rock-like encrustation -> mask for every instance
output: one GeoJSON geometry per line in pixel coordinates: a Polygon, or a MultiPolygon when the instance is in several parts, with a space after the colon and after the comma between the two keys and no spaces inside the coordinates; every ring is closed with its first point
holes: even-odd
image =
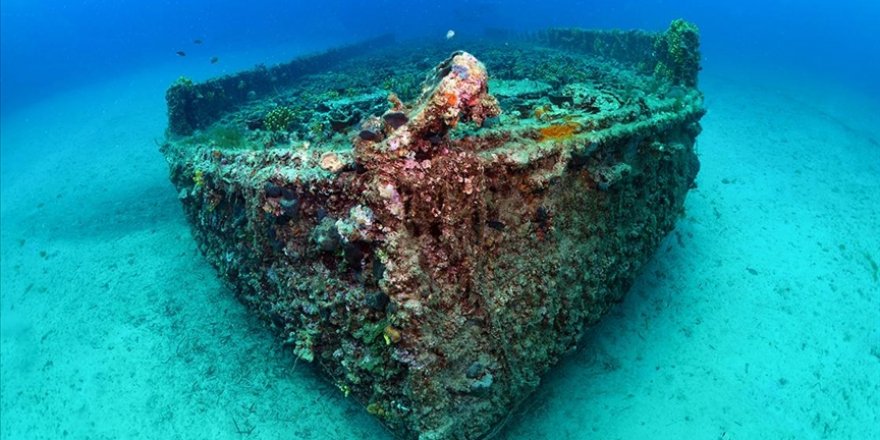
{"type": "Polygon", "coordinates": [[[315,363],[344,394],[359,401],[398,437],[424,440],[479,439],[496,432],[514,408],[538,386],[541,377],[626,290],[680,214],[700,165],[693,149],[704,107],[695,83],[699,57],[696,27],[677,20],[667,33],[549,30],[523,40],[467,44],[468,52],[448,53],[446,47],[392,45],[387,37],[295,61],[197,84],[182,79],[168,90],[169,136],[162,149],[200,249],[246,305],[260,315],[297,357],[315,363]],[[433,68],[423,64],[426,57],[442,61],[433,68]]]}

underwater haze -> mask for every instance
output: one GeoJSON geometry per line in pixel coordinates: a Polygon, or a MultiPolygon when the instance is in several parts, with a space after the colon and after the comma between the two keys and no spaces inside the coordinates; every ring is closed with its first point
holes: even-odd
{"type": "Polygon", "coordinates": [[[702,62],[698,85],[708,109],[696,144],[701,166],[683,214],[620,304],[585,332],[577,348],[547,373],[538,388],[510,418],[498,439],[877,439],[880,420],[880,13],[877,0],[661,1],[415,1],[225,2],[3,0],[0,4],[0,438],[5,439],[374,439],[393,438],[371,414],[285,348],[261,321],[243,306],[198,250],[159,149],[168,127],[165,90],[180,77],[202,81],[391,33],[398,43],[418,39],[456,43],[486,36],[529,34],[551,27],[664,31],[679,17],[699,26],[702,62]]]}
{"type": "Polygon", "coordinates": [[[333,0],[324,2],[288,2],[257,0],[240,4],[233,2],[147,2],[130,0],[74,2],[4,0],[2,10],[2,97],[5,111],[61,90],[161,65],[178,69],[180,73],[198,77],[212,76],[245,67],[254,62],[277,62],[287,60],[295,50],[314,50],[389,32],[401,37],[443,35],[452,28],[461,36],[482,35],[486,29],[529,31],[547,27],[571,27],[663,30],[673,18],[683,18],[700,25],[705,64],[733,65],[759,63],[795,71],[806,70],[877,90],[878,56],[880,7],[873,0],[744,2],[658,1],[553,1],[545,2],[486,0],[443,2],[382,0],[365,2],[333,0]],[[224,61],[208,70],[204,64],[214,55],[224,61]],[[175,51],[187,51],[187,57],[177,60],[175,51]],[[202,39],[205,45],[193,48],[193,39],[202,39]]]}

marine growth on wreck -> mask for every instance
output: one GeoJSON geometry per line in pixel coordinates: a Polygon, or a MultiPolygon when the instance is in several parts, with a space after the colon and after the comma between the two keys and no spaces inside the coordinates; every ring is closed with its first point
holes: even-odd
{"type": "Polygon", "coordinates": [[[555,29],[500,41],[395,42],[387,37],[198,84],[182,79],[167,90],[169,129],[162,151],[169,163],[171,177],[202,252],[241,299],[272,328],[297,357],[314,364],[349,398],[356,399],[401,439],[479,439],[497,432],[509,413],[537,387],[543,374],[576,345],[582,332],[620,299],[682,211],[684,199],[700,167],[693,147],[704,111],[702,96],[696,87],[699,59],[697,27],[678,20],[664,33],[555,29]]]}

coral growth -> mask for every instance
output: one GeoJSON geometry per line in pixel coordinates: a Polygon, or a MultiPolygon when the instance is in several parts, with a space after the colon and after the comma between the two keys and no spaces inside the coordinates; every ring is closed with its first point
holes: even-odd
{"type": "Polygon", "coordinates": [[[668,33],[572,31],[553,32],[542,39],[468,44],[493,70],[492,95],[486,66],[466,52],[449,53],[448,44],[367,46],[196,84],[182,80],[168,91],[169,137],[162,149],[200,249],[241,299],[271,327],[293,354],[321,369],[345,396],[353,397],[401,439],[474,440],[490,435],[535,388],[546,371],[577,344],[585,326],[594,323],[623,293],[679,216],[700,164],[693,150],[703,112],[702,95],[693,87],[656,80],[649,72],[660,62],[687,84],[696,47],[690,26],[679,22],[668,33]],[[422,60],[445,60],[432,69],[422,60]]]}
{"type": "Polygon", "coordinates": [[[699,49],[699,30],[695,25],[680,19],[673,21],[667,31],[656,38],[654,45],[654,50],[658,60],[654,70],[655,76],[668,80],[674,83],[689,86],[695,86],[699,69],[700,54],[699,49]]]}
{"type": "Polygon", "coordinates": [[[411,154],[420,154],[427,158],[433,156],[442,145],[441,139],[460,122],[473,122],[480,127],[486,119],[498,116],[501,111],[497,101],[488,91],[488,76],[484,65],[471,54],[464,52],[457,52],[437,66],[423,88],[424,92],[414,106],[414,110],[407,114],[402,103],[393,94],[389,99],[394,107],[382,117],[388,137],[381,143],[373,142],[381,137],[370,132],[363,133],[356,142],[357,160],[362,164],[403,157],[411,154]]]}
{"type": "Polygon", "coordinates": [[[264,125],[266,129],[274,132],[283,131],[287,131],[290,124],[294,119],[295,113],[290,107],[280,106],[273,109],[267,113],[264,119],[264,125]]]}
{"type": "Polygon", "coordinates": [[[551,125],[540,129],[540,141],[554,140],[556,141],[569,139],[577,133],[581,126],[575,122],[567,122],[569,123],[551,125]]]}
{"type": "Polygon", "coordinates": [[[488,76],[484,65],[471,54],[464,52],[457,52],[435,68],[434,78],[429,83],[433,83],[433,87],[426,88],[426,92],[420,100],[421,111],[414,117],[411,125],[415,133],[435,133],[441,135],[461,121],[472,121],[479,125],[487,118],[501,114],[496,100],[488,92],[488,76]]]}
{"type": "Polygon", "coordinates": [[[332,173],[338,172],[344,168],[344,165],[336,153],[329,152],[322,155],[320,161],[320,165],[323,169],[332,173]]]}
{"type": "Polygon", "coordinates": [[[195,171],[192,178],[193,183],[195,187],[200,187],[204,186],[205,181],[204,172],[201,170],[195,170],[195,171]]]}

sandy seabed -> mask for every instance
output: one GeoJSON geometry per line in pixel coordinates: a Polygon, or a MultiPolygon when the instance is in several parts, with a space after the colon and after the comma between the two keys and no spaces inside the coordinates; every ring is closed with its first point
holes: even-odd
{"type": "MultiPolygon", "coordinates": [[[[812,78],[794,77],[768,69],[706,68],[701,81],[709,109],[698,144],[702,165],[697,188],[687,198],[687,211],[626,298],[600,324],[586,332],[579,349],[551,371],[540,388],[512,418],[501,437],[512,439],[868,439],[880,424],[880,125],[880,99],[812,78]]],[[[0,177],[0,432],[2,439],[376,439],[391,438],[371,416],[291,354],[226,289],[196,249],[157,147],[165,127],[164,88],[176,77],[172,68],[142,73],[60,95],[2,117],[0,177]]]]}

